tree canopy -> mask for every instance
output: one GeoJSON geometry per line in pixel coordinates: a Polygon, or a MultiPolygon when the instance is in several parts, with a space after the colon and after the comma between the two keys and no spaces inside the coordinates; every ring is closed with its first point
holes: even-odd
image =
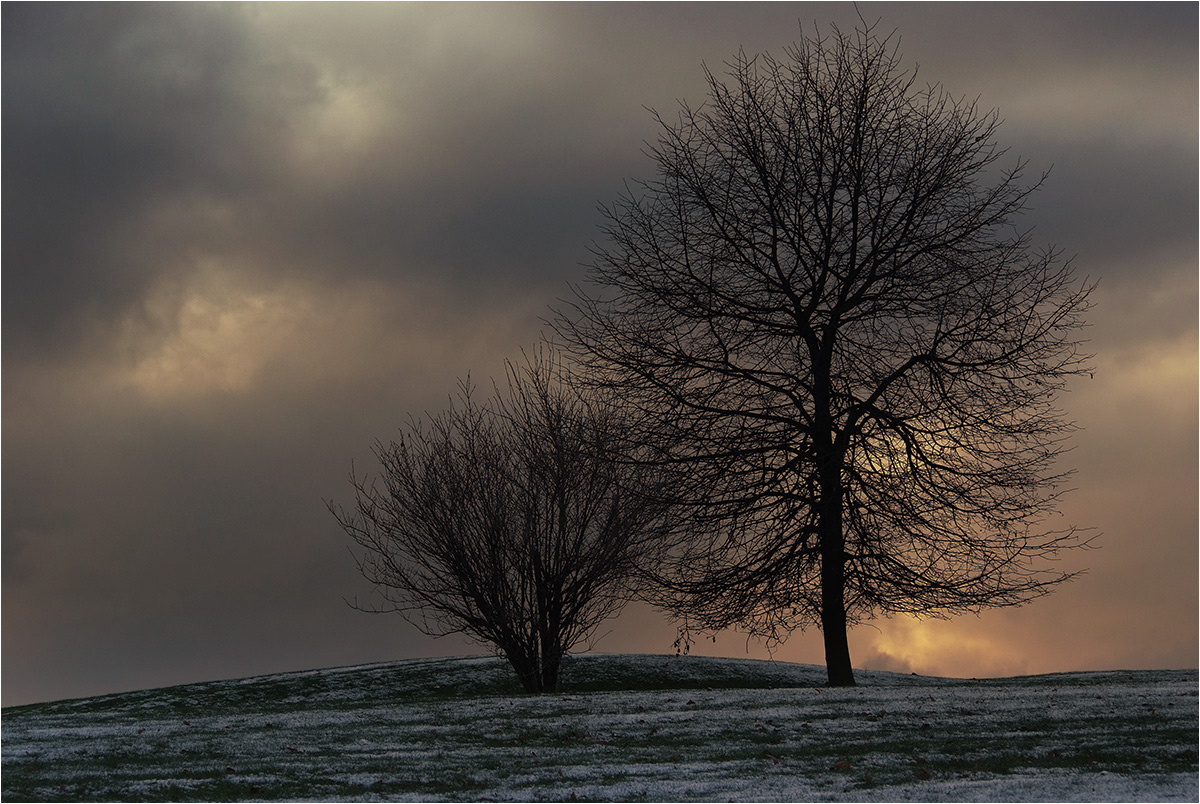
{"type": "Polygon", "coordinates": [[[546,692],[556,688],[561,660],[569,649],[590,639],[599,624],[619,612],[630,597],[636,569],[670,523],[653,468],[621,460],[618,409],[597,396],[578,393],[560,379],[561,364],[543,352],[522,366],[509,365],[507,387],[480,406],[469,383],[464,383],[459,404],[425,422],[414,421],[397,441],[375,446],[382,472],[377,480],[351,475],[356,503],[349,511],[331,503],[329,508],[356,544],[359,571],[376,586],[386,610],[400,612],[427,634],[463,633],[495,648],[507,658],[527,691],[546,692]]]}
{"type": "Polygon", "coordinates": [[[595,248],[589,281],[554,321],[558,337],[582,364],[584,381],[618,392],[632,415],[626,437],[641,448],[640,459],[671,473],[690,522],[660,556],[658,601],[703,630],[737,626],[771,641],[812,624],[823,629],[830,684],[853,684],[846,627],[882,613],[957,613],[1025,602],[1071,576],[1048,568],[1045,560],[1087,541],[1083,533],[1052,518],[1070,472],[1059,463],[1073,427],[1058,404],[1068,379],[1087,370],[1081,331],[1091,288],[1054,247],[1035,247],[1019,220],[1041,179],[1025,183],[1026,164],[998,146],[999,114],[917,81],[916,71],[903,69],[895,40],[865,25],[852,33],[809,37],[776,58],[738,54],[724,79],[706,70],[710,97],[698,108],[682,102],[677,119],[660,117],[660,140],[648,150],[657,175],[634,185],[606,210],[605,240],[595,248]]]}

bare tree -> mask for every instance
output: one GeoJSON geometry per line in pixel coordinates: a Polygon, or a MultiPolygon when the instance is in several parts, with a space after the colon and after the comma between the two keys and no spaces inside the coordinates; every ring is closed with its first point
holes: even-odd
{"type": "Polygon", "coordinates": [[[1077,529],[1047,525],[1068,474],[1056,462],[1073,427],[1061,414],[1056,398],[1087,360],[1078,336],[1090,289],[1052,247],[1038,251],[1014,224],[1041,180],[1023,187],[1024,164],[994,144],[1000,119],[902,69],[895,42],[864,27],[807,39],[787,50],[785,60],[741,54],[729,65],[728,83],[706,70],[711,97],[698,109],[682,103],[678,121],[661,123],[656,178],[636,185],[607,210],[606,245],[596,246],[591,282],[554,321],[559,337],[588,369],[591,382],[619,391],[638,418],[630,434],[660,466],[674,471],[693,526],[664,551],[660,602],[700,631],[738,626],[770,642],[813,623],[822,629],[830,685],[854,684],[846,628],[881,613],[943,614],[1020,604],[1070,576],[1045,570],[1044,560],[1087,541],[1077,529]]]}
{"type": "Polygon", "coordinates": [[[574,646],[590,639],[599,624],[619,611],[628,597],[632,575],[647,546],[661,539],[658,531],[667,521],[650,487],[653,470],[617,458],[619,420],[614,406],[575,393],[559,381],[560,365],[543,354],[520,367],[508,364],[507,391],[481,406],[475,402],[469,381],[462,386],[459,405],[432,419],[428,427],[415,420],[397,442],[375,445],[383,473],[377,482],[351,475],[357,501],[351,510],[328,504],[344,530],[363,550],[355,556],[360,570],[382,595],[385,610],[400,612],[427,634],[438,635],[460,632],[494,647],[508,659],[527,692],[547,692],[556,688],[561,659],[574,646]]]}

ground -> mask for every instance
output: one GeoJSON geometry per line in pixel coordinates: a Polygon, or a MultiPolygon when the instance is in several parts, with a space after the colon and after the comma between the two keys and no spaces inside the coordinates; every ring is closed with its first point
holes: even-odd
{"type": "Polygon", "coordinates": [[[967,681],[860,671],[856,689],[826,689],[821,668],[793,664],[695,657],[582,655],[568,658],[558,694],[538,696],[521,693],[506,664],[492,657],[420,660],[229,681],[4,709],[2,795],[5,800],[475,800],[1080,801],[1197,800],[1197,672],[1193,671],[1096,672],[967,681]]]}

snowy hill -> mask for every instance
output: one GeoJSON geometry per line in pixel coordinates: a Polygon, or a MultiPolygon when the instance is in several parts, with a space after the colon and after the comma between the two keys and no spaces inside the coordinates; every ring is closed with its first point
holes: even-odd
{"type": "Polygon", "coordinates": [[[1197,673],[1193,671],[1092,672],[982,680],[943,679],[861,671],[857,689],[826,689],[823,668],[794,664],[696,657],[583,655],[567,659],[562,692],[541,697],[521,694],[506,664],[492,657],[417,660],[217,682],[3,709],[1,794],[4,800],[757,800],[802,801],[1003,800],[1078,801],[1197,800],[1197,673]]]}

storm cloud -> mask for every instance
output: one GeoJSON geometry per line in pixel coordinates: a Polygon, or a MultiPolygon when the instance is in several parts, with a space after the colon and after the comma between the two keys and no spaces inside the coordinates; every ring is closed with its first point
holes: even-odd
{"type": "MultiPolygon", "coordinates": [[[[657,136],[649,107],[671,116],[677,100],[704,99],[702,63],[716,71],[740,49],[777,54],[805,33],[858,23],[854,6],[822,4],[3,4],[3,704],[191,681],[479,649],[458,639],[428,640],[397,617],[367,617],[344,602],[369,595],[322,500],[347,497],[350,466],[371,470],[371,443],[391,437],[408,416],[443,408],[459,377],[487,378],[537,340],[550,307],[583,277],[604,204],[653,167],[642,151],[657,136]]],[[[1115,667],[1195,667],[1197,648],[1197,9],[1193,4],[865,5],[862,16],[900,35],[900,50],[924,79],[1001,111],[1001,142],[1048,177],[1027,220],[1036,240],[1057,243],[1098,286],[1089,332],[1097,374],[1076,384],[1064,405],[1084,429],[1070,458],[1079,471],[1063,517],[1101,532],[1098,549],[1067,558],[1064,567],[1090,573],[1031,606],[948,621],[883,620],[852,634],[852,657],[864,665],[962,676],[1115,667]]],[[[673,626],[643,609],[616,621],[597,650],[670,652],[673,626]]],[[[819,639],[801,633],[775,655],[786,660],[821,661],[819,639]]],[[[716,653],[764,655],[762,647],[731,633],[704,647],[716,653]]]]}

